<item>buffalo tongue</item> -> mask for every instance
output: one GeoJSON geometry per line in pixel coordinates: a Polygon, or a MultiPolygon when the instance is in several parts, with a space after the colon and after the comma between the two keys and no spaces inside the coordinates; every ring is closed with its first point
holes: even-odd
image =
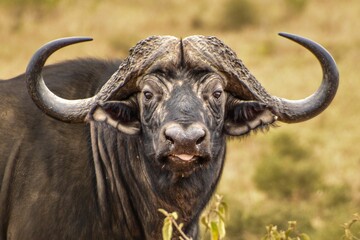
{"type": "Polygon", "coordinates": [[[182,154],[178,154],[180,155],[175,155],[175,157],[177,157],[182,160],[185,161],[190,161],[194,156],[195,155],[182,154]]]}

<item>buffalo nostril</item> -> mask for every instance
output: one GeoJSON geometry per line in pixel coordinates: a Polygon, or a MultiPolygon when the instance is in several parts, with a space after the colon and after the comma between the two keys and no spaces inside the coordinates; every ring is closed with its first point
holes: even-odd
{"type": "Polygon", "coordinates": [[[193,128],[189,130],[188,129],[188,134],[190,135],[193,140],[195,140],[196,145],[198,145],[202,143],[204,141],[206,136],[206,132],[201,128],[193,128]]]}
{"type": "Polygon", "coordinates": [[[204,140],[205,139],[205,135],[201,137],[196,141],[197,146],[198,145],[201,144],[204,140]]]}
{"type": "Polygon", "coordinates": [[[174,144],[174,140],[169,136],[165,134],[165,139],[171,143],[172,144],[174,144]]]}

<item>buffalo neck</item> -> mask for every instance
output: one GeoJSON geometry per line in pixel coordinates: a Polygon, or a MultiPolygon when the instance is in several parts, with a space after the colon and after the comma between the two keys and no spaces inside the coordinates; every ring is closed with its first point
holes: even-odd
{"type": "Polygon", "coordinates": [[[164,209],[170,212],[176,211],[179,215],[179,222],[184,223],[185,233],[195,238],[198,231],[197,223],[201,212],[212,195],[221,174],[225,147],[221,150],[210,164],[189,177],[175,181],[169,172],[164,173],[160,165],[154,162],[153,154],[144,152],[144,144],[141,137],[125,135],[103,123],[90,122],[93,157],[96,178],[97,200],[102,222],[105,226],[111,226],[113,232],[125,239],[161,239],[161,230],[164,216],[157,209],[164,209]]]}

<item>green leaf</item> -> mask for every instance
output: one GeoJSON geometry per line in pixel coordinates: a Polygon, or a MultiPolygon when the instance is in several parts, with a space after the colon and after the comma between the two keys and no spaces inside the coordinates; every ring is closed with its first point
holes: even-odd
{"type": "Polygon", "coordinates": [[[303,233],[299,235],[301,240],[311,240],[309,236],[307,234],[303,233]]]}
{"type": "Polygon", "coordinates": [[[291,234],[293,231],[292,229],[289,229],[284,232],[286,239],[288,239],[288,238],[291,234]]]}
{"type": "Polygon", "coordinates": [[[219,207],[219,211],[223,214],[225,214],[223,216],[225,217],[228,211],[228,206],[225,202],[221,202],[220,206],[219,207]]]}
{"type": "Polygon", "coordinates": [[[158,209],[159,212],[163,214],[163,215],[167,217],[169,214],[166,210],[162,209],[158,209]]]}
{"type": "Polygon", "coordinates": [[[225,220],[226,215],[226,211],[227,211],[225,206],[221,204],[221,206],[220,204],[217,212],[216,210],[216,212],[220,219],[221,218],[224,222],[225,220]]]}
{"type": "Polygon", "coordinates": [[[177,212],[173,212],[172,214],[171,212],[171,217],[172,215],[173,219],[177,220],[178,219],[178,215],[177,212]]]}
{"type": "Polygon", "coordinates": [[[225,223],[224,221],[220,219],[218,223],[218,227],[219,235],[220,239],[223,239],[225,237],[226,233],[225,227],[225,223]]]}
{"type": "Polygon", "coordinates": [[[163,225],[162,232],[163,240],[171,240],[173,231],[173,228],[171,218],[168,217],[164,219],[164,223],[163,225]]]}
{"type": "Polygon", "coordinates": [[[218,226],[217,226],[216,222],[212,222],[210,223],[211,229],[211,240],[218,240],[220,239],[219,234],[218,226]]]}

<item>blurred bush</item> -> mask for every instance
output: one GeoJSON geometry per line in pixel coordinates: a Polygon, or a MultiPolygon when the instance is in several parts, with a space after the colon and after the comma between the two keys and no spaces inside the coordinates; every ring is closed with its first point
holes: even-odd
{"type": "Polygon", "coordinates": [[[299,13],[304,11],[308,3],[308,0],[285,0],[286,7],[292,12],[290,13],[299,13]]]}
{"type": "Polygon", "coordinates": [[[272,224],[277,226],[281,229],[286,229],[286,221],[297,221],[304,232],[309,234],[314,239],[329,239],[329,236],[337,236],[330,239],[340,239],[343,234],[343,230],[340,226],[342,219],[346,219],[344,213],[348,212],[347,208],[356,204],[351,198],[351,186],[345,183],[331,184],[326,181],[326,173],[319,162],[315,160],[315,156],[311,149],[317,149],[314,145],[301,144],[295,133],[281,133],[274,136],[269,149],[263,151],[260,155],[261,159],[257,164],[253,175],[253,181],[256,187],[265,197],[260,199],[254,204],[249,205],[244,202],[233,207],[231,200],[228,204],[231,209],[231,219],[227,226],[229,239],[260,239],[261,233],[265,226],[272,224]]]}
{"type": "Polygon", "coordinates": [[[246,26],[253,25],[257,23],[257,17],[258,13],[255,5],[252,1],[248,0],[228,0],[224,3],[221,16],[219,20],[219,25],[222,29],[227,30],[231,30],[240,29],[246,26]]]}
{"type": "Polygon", "coordinates": [[[325,186],[323,192],[322,190],[323,193],[326,197],[323,198],[323,204],[325,208],[334,208],[341,207],[341,205],[345,204],[350,203],[351,199],[351,186],[345,183],[340,184],[331,186],[325,186]]]}
{"type": "Polygon", "coordinates": [[[312,158],[310,150],[300,146],[296,140],[294,135],[284,134],[277,136],[272,143],[271,152],[265,154],[262,160],[256,168],[254,177],[254,181],[258,189],[262,190],[270,197],[274,197],[282,199],[297,200],[308,199],[322,184],[321,170],[312,158]]]}
{"type": "Polygon", "coordinates": [[[267,205],[260,205],[255,213],[251,215],[243,216],[244,229],[260,236],[267,225],[272,224],[277,226],[282,229],[287,228],[287,221],[293,221],[295,220],[299,222],[299,225],[303,231],[307,232],[311,232],[313,229],[311,222],[306,213],[296,206],[296,204],[291,204],[284,202],[281,204],[277,204],[272,202],[273,207],[263,208],[267,205]],[[293,218],[296,216],[296,219],[293,218]]]}
{"type": "Polygon", "coordinates": [[[307,233],[313,233],[314,229],[311,222],[311,218],[308,217],[309,213],[305,211],[296,204],[284,201],[275,201],[269,200],[269,201],[261,203],[254,207],[248,213],[247,209],[232,211],[231,214],[232,218],[227,224],[227,235],[231,240],[240,239],[238,240],[259,239],[265,231],[265,226],[271,225],[275,225],[279,227],[279,229],[285,229],[287,226],[287,221],[297,221],[301,230],[307,233]]]}
{"type": "Polygon", "coordinates": [[[57,4],[61,0],[1,0],[0,3],[6,5],[18,8],[28,7],[31,6],[35,7],[48,6],[53,6],[57,4]]]}

